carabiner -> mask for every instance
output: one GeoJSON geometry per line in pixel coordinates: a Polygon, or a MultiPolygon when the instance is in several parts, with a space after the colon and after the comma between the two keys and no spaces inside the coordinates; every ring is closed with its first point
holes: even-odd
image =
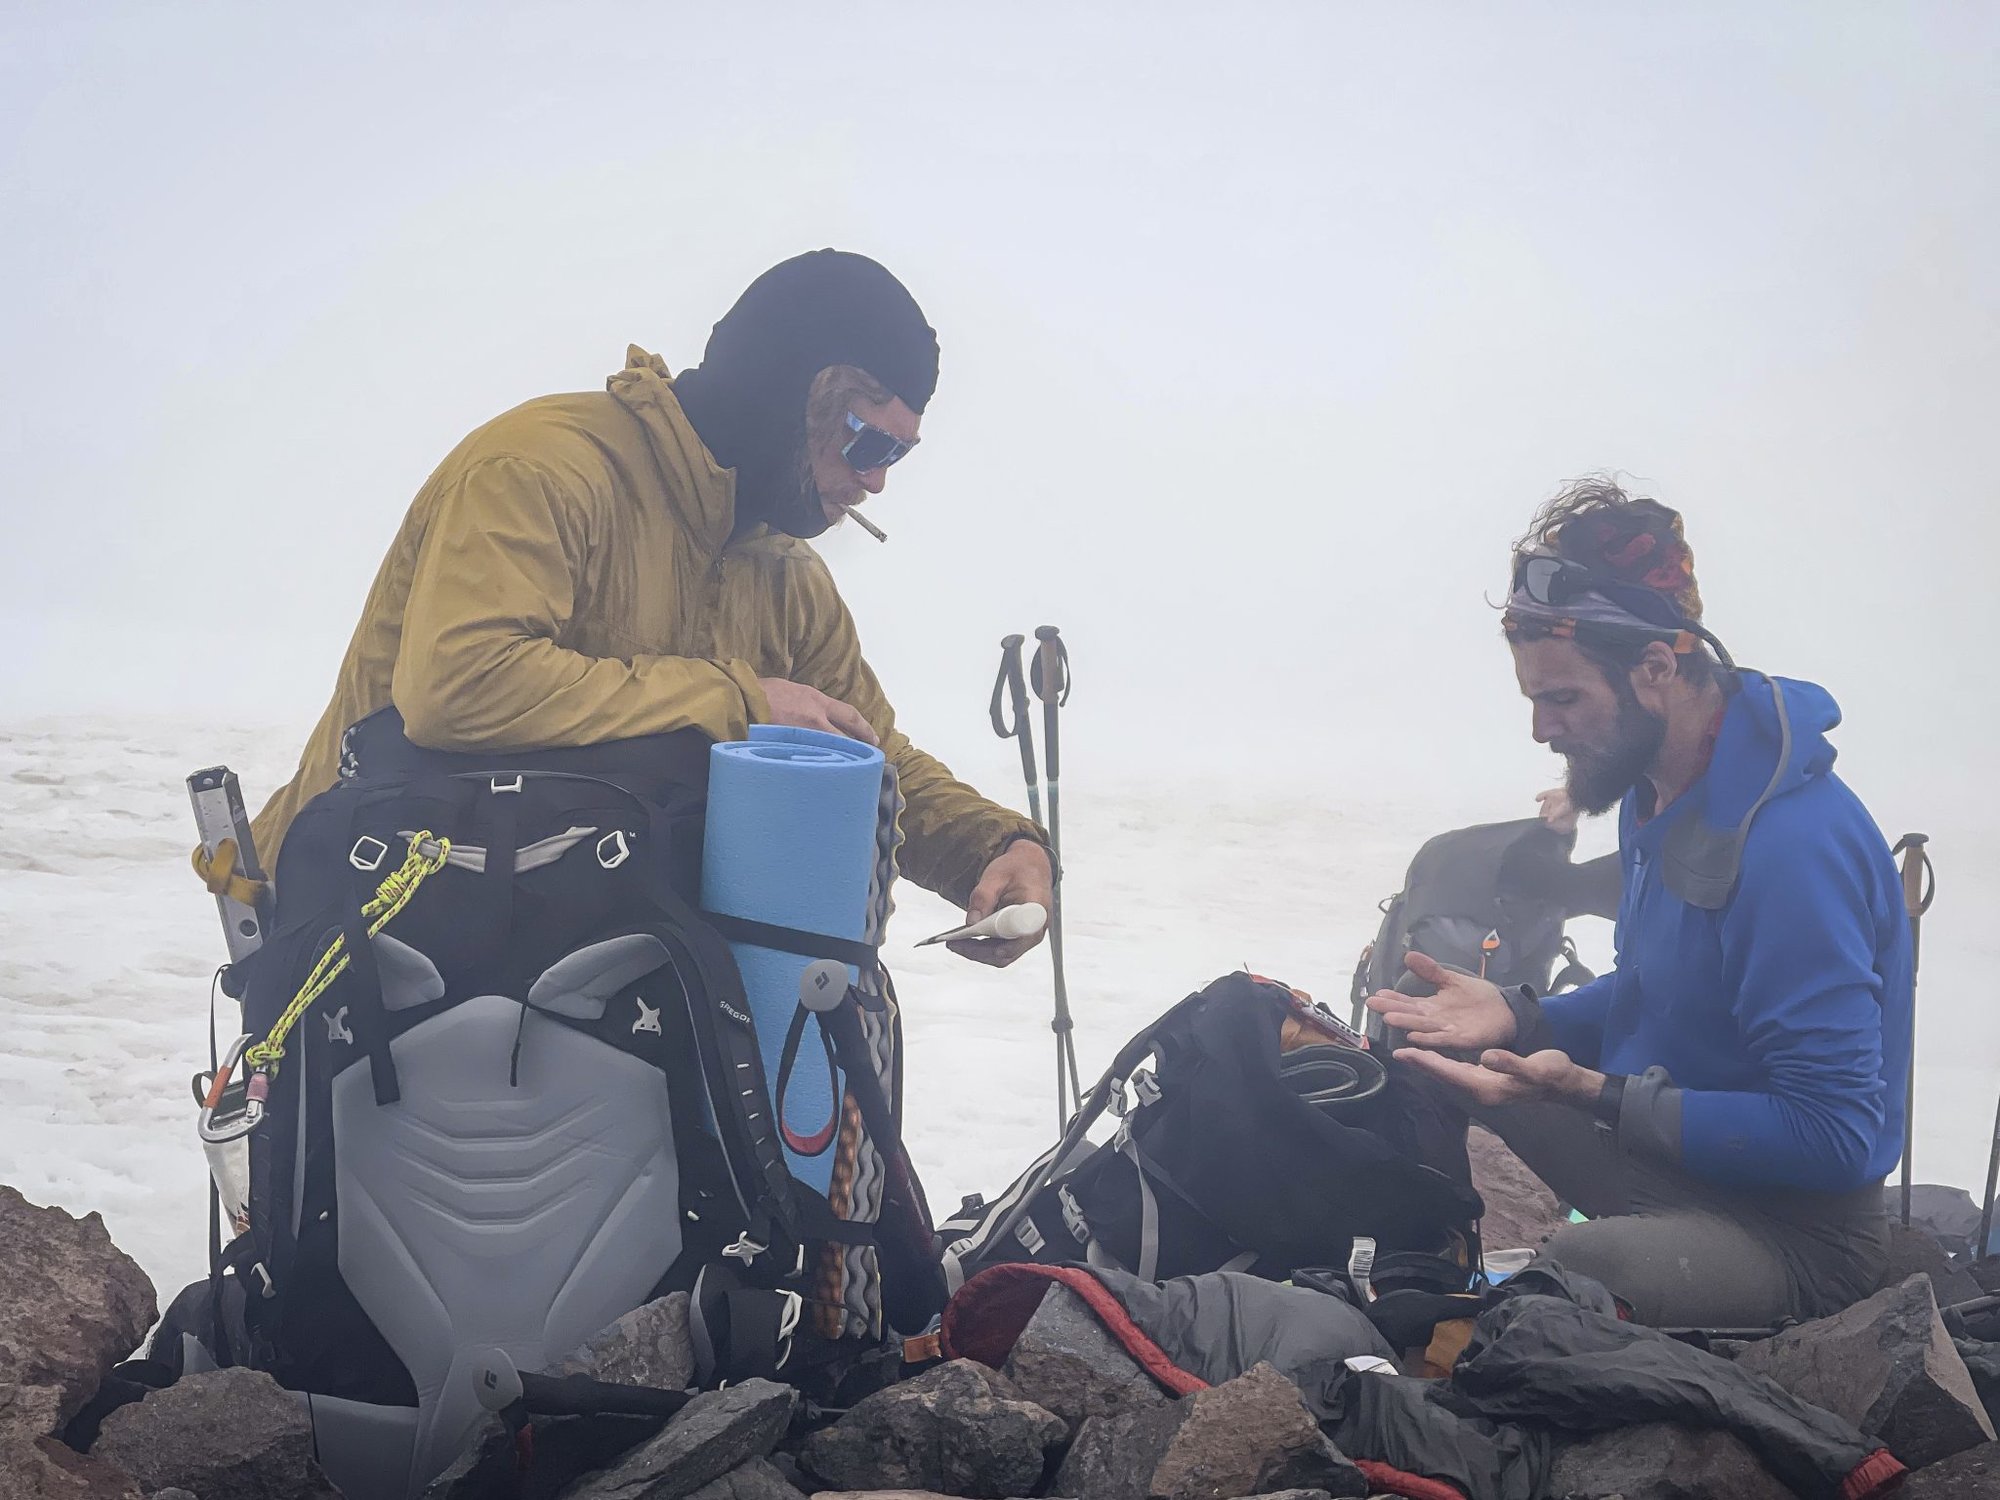
{"type": "Polygon", "coordinates": [[[221,1144],[247,1135],[261,1123],[269,1090],[269,1076],[261,1071],[252,1072],[247,1079],[233,1077],[241,1062],[242,1054],[253,1038],[245,1033],[232,1043],[209,1082],[198,1116],[197,1134],[204,1143],[221,1144]]]}

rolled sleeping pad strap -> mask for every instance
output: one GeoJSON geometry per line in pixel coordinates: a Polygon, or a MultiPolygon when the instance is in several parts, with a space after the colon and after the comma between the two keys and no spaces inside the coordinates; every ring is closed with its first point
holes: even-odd
{"type": "MultiPolygon", "coordinates": [[[[865,945],[884,765],[880,750],[836,734],[782,726],[756,725],[745,740],[712,747],[701,905],[715,917],[736,958],[756,1029],[766,1077],[778,1078],[784,1043],[799,1004],[801,975],[815,958],[795,951],[810,934],[856,946],[823,955],[854,966],[873,957],[865,945]]],[[[810,1067],[791,1077],[786,1101],[788,1133],[811,1140],[843,1107],[831,1078],[810,1067]]],[[[799,1181],[823,1193],[830,1191],[837,1151],[810,1157],[786,1149],[786,1165],[799,1181]]],[[[798,1046],[809,1057],[822,1047],[817,1016],[808,1020],[798,1046]]]]}

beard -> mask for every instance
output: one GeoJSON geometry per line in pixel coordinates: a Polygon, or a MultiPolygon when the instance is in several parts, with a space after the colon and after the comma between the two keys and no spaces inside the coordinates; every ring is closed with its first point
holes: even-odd
{"type": "Polygon", "coordinates": [[[1629,682],[1620,677],[1615,684],[1619,696],[1618,718],[1609,744],[1601,747],[1554,747],[1567,761],[1566,787],[1573,805],[1584,813],[1595,816],[1609,811],[1645,776],[1665,742],[1666,720],[1641,706],[1629,682]]]}

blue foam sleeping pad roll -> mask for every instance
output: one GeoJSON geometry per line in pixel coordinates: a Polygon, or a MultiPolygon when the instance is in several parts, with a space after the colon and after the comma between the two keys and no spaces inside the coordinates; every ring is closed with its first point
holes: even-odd
{"type": "MultiPolygon", "coordinates": [[[[801,728],[755,725],[746,741],[716,744],[711,751],[702,888],[703,907],[714,912],[854,941],[865,939],[885,759],[879,750],[843,736],[801,728]]],[[[799,978],[812,959],[747,943],[731,942],[756,1026],[767,1079],[776,1092],[783,1041],[799,1002],[799,978]]],[[[838,1102],[815,1018],[807,1021],[785,1100],[783,1120],[798,1136],[810,1137],[833,1121],[838,1102]]],[[[838,1147],[836,1143],[810,1158],[786,1148],[786,1162],[797,1179],[826,1192],[838,1147]]]]}

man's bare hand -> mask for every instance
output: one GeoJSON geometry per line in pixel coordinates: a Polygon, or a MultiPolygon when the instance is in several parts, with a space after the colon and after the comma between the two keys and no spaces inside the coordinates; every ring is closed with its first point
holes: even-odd
{"type": "Polygon", "coordinates": [[[1364,1002],[1389,1026],[1405,1033],[1412,1047],[1473,1052],[1511,1044],[1516,1036],[1517,1022],[1500,990],[1493,983],[1451,970],[1421,952],[1411,951],[1405,959],[1409,972],[1438,989],[1434,997],[1416,997],[1389,990],[1379,991],[1364,1002]]]}
{"type": "Polygon", "coordinates": [[[1559,787],[1541,792],[1537,796],[1540,817],[1544,824],[1560,835],[1574,834],[1578,828],[1579,814],[1566,788],[1559,787]]]}
{"type": "MultiPolygon", "coordinates": [[[[1021,839],[1012,843],[986,867],[967,904],[967,924],[980,921],[1002,907],[1031,902],[1053,911],[1053,870],[1047,850],[1033,840],[1021,839]]],[[[1010,940],[964,939],[947,945],[954,954],[996,967],[1006,967],[1041,942],[1045,933],[1039,932],[1030,937],[1010,940]]]]}
{"type": "Polygon", "coordinates": [[[1485,1050],[1477,1064],[1458,1061],[1431,1051],[1405,1047],[1394,1052],[1396,1059],[1449,1085],[1478,1105],[1492,1107],[1537,1100],[1548,1100],[1587,1106],[1596,1101],[1604,1086],[1605,1074],[1580,1066],[1560,1050],[1547,1049],[1524,1057],[1502,1049],[1485,1050]]]}
{"type": "Polygon", "coordinates": [[[836,733],[873,746],[880,744],[876,732],[855,708],[812,687],[782,679],[767,678],[758,680],[770,706],[772,723],[836,733]]]}

